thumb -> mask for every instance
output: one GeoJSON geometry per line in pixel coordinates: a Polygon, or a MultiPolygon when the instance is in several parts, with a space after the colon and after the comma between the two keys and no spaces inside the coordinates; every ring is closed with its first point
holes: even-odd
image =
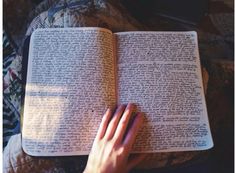
{"type": "Polygon", "coordinates": [[[142,161],[144,160],[145,157],[146,159],[147,154],[145,153],[140,153],[142,154],[137,154],[130,156],[129,161],[128,159],[127,167],[128,171],[129,171],[137,165],[142,161]]]}

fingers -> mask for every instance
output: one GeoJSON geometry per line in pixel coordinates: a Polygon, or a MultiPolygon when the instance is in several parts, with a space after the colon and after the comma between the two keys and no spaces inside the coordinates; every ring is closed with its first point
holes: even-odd
{"type": "Polygon", "coordinates": [[[118,124],[116,131],[114,135],[114,139],[115,139],[117,143],[121,142],[125,133],[126,129],[132,113],[134,109],[134,105],[132,104],[128,104],[125,110],[125,111],[122,116],[118,124]]]}
{"type": "Polygon", "coordinates": [[[111,117],[112,113],[111,109],[109,107],[105,113],[103,117],[99,128],[96,136],[96,141],[98,138],[98,140],[102,139],[105,134],[109,121],[111,117]]]}
{"type": "MultiPolygon", "coordinates": [[[[96,137],[96,141],[97,139],[99,140],[103,138],[109,140],[113,138],[116,144],[118,143],[122,143],[123,138],[125,133],[134,108],[134,104],[128,104],[126,109],[124,105],[119,106],[115,113],[113,117],[111,119],[112,113],[111,109],[108,109],[104,115],[97,134],[96,137]]],[[[125,145],[129,152],[134,142],[139,128],[143,121],[143,116],[139,113],[138,113],[133,122],[130,129],[129,129],[123,143],[125,145]]]]}
{"type": "Polygon", "coordinates": [[[138,113],[133,122],[131,126],[131,127],[127,133],[127,134],[123,142],[123,145],[126,146],[127,150],[130,151],[135,141],[137,134],[137,133],[141,126],[143,122],[143,115],[140,113],[138,113]]]}
{"type": "Polygon", "coordinates": [[[144,160],[145,157],[146,159],[147,154],[145,153],[140,153],[142,154],[137,154],[133,157],[129,159],[127,167],[128,170],[130,170],[136,166],[142,161],[144,160]]]}
{"type": "Polygon", "coordinates": [[[110,140],[113,136],[118,125],[120,118],[122,115],[125,109],[125,105],[120,105],[116,111],[112,119],[109,124],[105,134],[105,138],[108,140],[110,140]]]}

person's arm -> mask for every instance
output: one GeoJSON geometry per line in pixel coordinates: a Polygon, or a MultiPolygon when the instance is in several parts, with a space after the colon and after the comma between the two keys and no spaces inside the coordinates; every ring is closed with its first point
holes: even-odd
{"type": "Polygon", "coordinates": [[[129,104],[126,106],[122,105],[118,107],[118,108],[112,117],[112,112],[109,108],[104,115],[97,134],[92,147],[84,173],[126,173],[134,167],[141,161],[145,158],[145,154],[142,154],[135,157],[130,158],[129,156],[136,137],[138,131],[143,121],[143,117],[141,113],[138,113],[135,117],[131,126],[127,133],[126,132],[127,127],[134,109],[134,104],[129,104]]]}

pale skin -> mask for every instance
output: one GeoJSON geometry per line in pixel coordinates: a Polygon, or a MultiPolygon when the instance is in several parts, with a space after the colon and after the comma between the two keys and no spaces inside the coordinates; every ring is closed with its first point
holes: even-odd
{"type": "Polygon", "coordinates": [[[121,104],[117,109],[113,115],[111,109],[108,109],[104,115],[92,147],[84,173],[127,173],[145,158],[146,154],[141,154],[130,157],[130,153],[136,137],[137,133],[141,126],[143,122],[143,116],[141,113],[137,113],[130,127],[126,133],[128,124],[131,118],[131,116],[134,110],[134,104],[129,104],[126,106],[121,104]]]}

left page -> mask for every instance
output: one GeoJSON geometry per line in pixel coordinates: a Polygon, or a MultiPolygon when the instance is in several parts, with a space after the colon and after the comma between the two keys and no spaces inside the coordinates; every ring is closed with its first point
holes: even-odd
{"type": "Polygon", "coordinates": [[[22,135],[22,145],[25,152],[30,155],[37,156],[83,155],[89,153],[98,128],[106,108],[116,104],[114,61],[111,31],[100,28],[56,28],[52,29],[38,29],[32,34],[30,42],[26,89],[25,95],[24,112],[22,135]]]}

